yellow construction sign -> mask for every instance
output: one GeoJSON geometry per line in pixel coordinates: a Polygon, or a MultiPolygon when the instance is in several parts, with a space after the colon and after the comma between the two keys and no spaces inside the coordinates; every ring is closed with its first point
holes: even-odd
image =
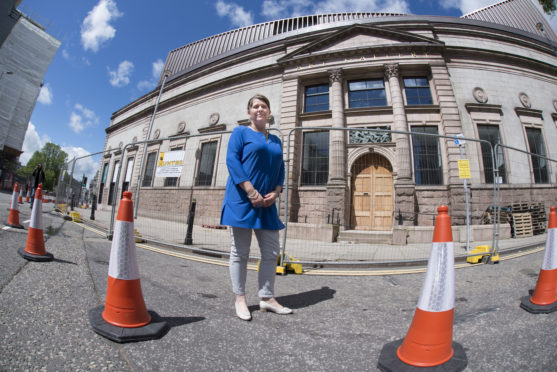
{"type": "Polygon", "coordinates": [[[469,160],[467,159],[460,159],[459,161],[458,159],[459,177],[462,179],[470,179],[470,167],[469,160]]]}

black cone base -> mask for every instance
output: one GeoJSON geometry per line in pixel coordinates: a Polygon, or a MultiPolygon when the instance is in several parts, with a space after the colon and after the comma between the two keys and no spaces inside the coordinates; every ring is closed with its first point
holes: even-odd
{"type": "Polygon", "coordinates": [[[51,261],[55,258],[52,254],[47,252],[45,255],[37,255],[26,252],[24,248],[20,248],[19,250],[18,248],[18,253],[24,258],[31,261],[42,262],[51,261]]]}
{"type": "Polygon", "coordinates": [[[8,223],[5,225],[13,228],[24,229],[24,226],[20,224],[21,225],[16,225],[9,223],[8,223]]]}
{"type": "Polygon", "coordinates": [[[530,301],[531,296],[526,296],[521,299],[521,302],[520,307],[529,312],[535,314],[545,314],[557,311],[557,301],[556,301],[551,304],[547,305],[539,305],[535,304],[530,301]]]}
{"type": "Polygon", "coordinates": [[[95,332],[104,337],[116,342],[121,343],[144,341],[148,340],[159,339],[163,337],[169,329],[167,323],[156,313],[152,311],[148,311],[152,318],[150,323],[144,326],[132,328],[120,327],[111,324],[105,321],[102,317],[102,313],[104,310],[104,305],[97,307],[89,310],[89,319],[91,326],[95,332]]]}
{"type": "Polygon", "coordinates": [[[452,343],[454,353],[452,358],[446,362],[440,365],[432,367],[418,367],[409,365],[401,361],[395,353],[404,340],[402,339],[386,344],[383,348],[379,356],[378,367],[381,371],[388,372],[408,372],[429,371],[434,372],[457,371],[462,371],[466,368],[468,361],[463,346],[455,342],[452,343]]]}

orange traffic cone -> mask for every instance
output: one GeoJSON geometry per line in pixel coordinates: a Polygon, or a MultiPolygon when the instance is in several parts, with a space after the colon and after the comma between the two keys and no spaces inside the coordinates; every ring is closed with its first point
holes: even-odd
{"type": "Polygon", "coordinates": [[[23,198],[22,191],[23,187],[20,187],[19,191],[18,202],[19,204],[23,204],[23,198]]]}
{"type": "Polygon", "coordinates": [[[17,251],[21,256],[28,260],[35,261],[52,261],[54,257],[52,254],[46,252],[44,241],[42,213],[42,184],[39,184],[38,188],[36,189],[34,202],[31,214],[31,221],[29,227],[27,242],[25,249],[21,248],[17,251]]]}
{"type": "Polygon", "coordinates": [[[25,202],[29,203],[30,201],[30,188],[28,188],[27,190],[26,199],[25,197],[25,202]]]}
{"type": "Polygon", "coordinates": [[[549,313],[557,310],[557,297],[556,293],[557,289],[557,215],[554,205],[550,209],[547,237],[544,257],[536,286],[531,297],[528,296],[522,297],[520,306],[529,312],[537,314],[540,313],[549,313]]]}
{"type": "Polygon", "coordinates": [[[420,367],[433,367],[438,366],[444,370],[459,371],[464,370],[467,365],[467,358],[463,347],[459,344],[452,341],[454,308],[454,249],[452,239],[451,221],[448,212],[448,206],[439,206],[435,223],[432,246],[425,279],[414,317],[406,336],[403,340],[398,340],[385,345],[380,355],[378,366],[382,371],[393,371],[408,370],[409,366],[420,367]]]}
{"type": "Polygon", "coordinates": [[[147,311],[142,293],[136,256],[133,216],[133,203],[131,199],[131,192],[124,192],[119,208],[115,224],[109,263],[107,291],[105,305],[90,310],[89,317],[93,330],[103,336],[117,342],[126,342],[147,340],[160,338],[168,329],[166,322],[162,321],[156,313],[147,311]]]}
{"type": "Polygon", "coordinates": [[[25,228],[19,223],[19,215],[18,204],[17,200],[19,191],[19,184],[15,183],[13,192],[12,197],[11,206],[10,204],[7,226],[21,229],[25,228]]]}

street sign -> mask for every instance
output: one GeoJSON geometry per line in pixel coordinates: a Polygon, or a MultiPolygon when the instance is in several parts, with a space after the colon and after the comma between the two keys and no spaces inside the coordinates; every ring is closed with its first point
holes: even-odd
{"type": "Polygon", "coordinates": [[[462,133],[460,133],[455,136],[454,141],[455,144],[461,146],[459,145],[463,145],[467,142],[463,139],[462,138],[464,137],[462,133]]]}
{"type": "Polygon", "coordinates": [[[471,178],[470,173],[470,167],[469,160],[467,159],[460,159],[459,161],[458,159],[459,175],[460,179],[469,179],[471,178]]]}

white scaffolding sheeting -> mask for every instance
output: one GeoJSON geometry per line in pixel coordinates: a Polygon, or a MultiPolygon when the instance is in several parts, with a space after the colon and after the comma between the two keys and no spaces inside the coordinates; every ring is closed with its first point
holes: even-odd
{"type": "Polygon", "coordinates": [[[21,151],[29,120],[39,94],[43,78],[56,52],[60,45],[60,41],[47,34],[44,30],[33,22],[21,16],[0,48],[0,150],[6,147],[21,151]]]}

